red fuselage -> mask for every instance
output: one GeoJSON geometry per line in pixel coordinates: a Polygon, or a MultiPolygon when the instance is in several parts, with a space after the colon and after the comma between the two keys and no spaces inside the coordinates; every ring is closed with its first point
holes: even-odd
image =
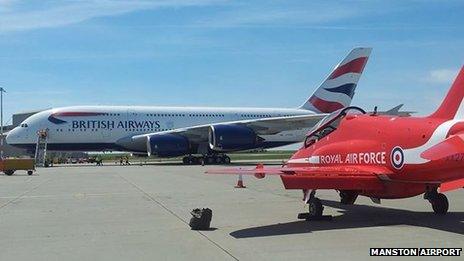
{"type": "Polygon", "coordinates": [[[381,177],[385,182],[384,188],[379,190],[362,190],[357,192],[362,195],[379,198],[401,198],[414,196],[425,192],[427,187],[436,187],[443,182],[464,178],[464,154],[457,154],[436,160],[427,160],[421,157],[421,153],[452,135],[464,131],[464,121],[433,118],[377,116],[364,114],[347,114],[340,122],[335,130],[306,148],[302,148],[293,155],[287,166],[292,167],[300,167],[349,166],[370,168],[375,167],[388,169],[389,173],[381,177]],[[307,163],[298,162],[298,159],[309,159],[307,163]]]}

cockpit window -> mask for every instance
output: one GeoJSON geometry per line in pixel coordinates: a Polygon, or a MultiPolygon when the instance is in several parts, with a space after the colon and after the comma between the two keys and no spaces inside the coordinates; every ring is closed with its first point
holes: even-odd
{"type": "Polygon", "coordinates": [[[317,124],[309,131],[305,139],[304,146],[306,148],[310,146],[319,140],[325,137],[331,133],[336,130],[341,120],[348,114],[365,114],[366,112],[362,109],[358,107],[350,106],[352,107],[347,107],[336,111],[326,116],[317,124]]]}
{"type": "Polygon", "coordinates": [[[28,124],[26,123],[22,124],[21,123],[20,127],[27,128],[28,126],[28,124]]]}

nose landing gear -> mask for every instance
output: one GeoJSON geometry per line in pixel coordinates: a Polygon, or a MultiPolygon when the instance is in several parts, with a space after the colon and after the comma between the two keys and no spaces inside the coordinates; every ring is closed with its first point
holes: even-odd
{"type": "Polygon", "coordinates": [[[353,205],[356,200],[358,196],[358,194],[356,191],[348,190],[343,190],[339,192],[340,198],[340,203],[346,205],[353,205]]]}
{"type": "Polygon", "coordinates": [[[330,215],[323,215],[324,206],[322,204],[319,198],[315,197],[316,190],[312,190],[307,201],[308,207],[308,212],[304,213],[299,213],[298,215],[298,219],[304,219],[308,221],[319,220],[332,220],[332,216],[330,215]]]}
{"type": "Polygon", "coordinates": [[[314,197],[308,201],[308,211],[309,217],[316,218],[320,218],[324,215],[322,215],[324,207],[323,206],[319,198],[314,197]]]}

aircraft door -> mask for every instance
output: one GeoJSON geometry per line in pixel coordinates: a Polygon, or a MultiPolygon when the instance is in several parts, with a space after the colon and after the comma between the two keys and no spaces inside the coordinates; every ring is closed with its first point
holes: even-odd
{"type": "Polygon", "coordinates": [[[142,133],[142,131],[136,123],[140,121],[141,119],[141,112],[134,110],[127,110],[126,127],[128,130],[130,132],[134,134],[142,133]]]}
{"type": "Polygon", "coordinates": [[[229,120],[233,121],[236,121],[241,120],[240,113],[234,113],[232,114],[231,115],[231,119],[229,120]]]}
{"type": "Polygon", "coordinates": [[[109,140],[112,136],[112,134],[116,129],[116,128],[115,124],[117,123],[116,118],[115,118],[117,114],[115,112],[114,116],[109,115],[105,117],[105,123],[107,120],[107,122],[103,128],[101,128],[99,132],[100,132],[102,140],[102,142],[109,142],[109,140]]]}
{"type": "Polygon", "coordinates": [[[133,121],[137,120],[138,116],[139,118],[139,113],[137,111],[133,110],[127,110],[127,118],[128,122],[129,120],[133,121]]]}
{"type": "Polygon", "coordinates": [[[105,140],[109,138],[111,138],[112,135],[111,135],[114,130],[115,129],[107,128],[106,129],[102,129],[100,132],[102,136],[103,139],[105,140]]]}

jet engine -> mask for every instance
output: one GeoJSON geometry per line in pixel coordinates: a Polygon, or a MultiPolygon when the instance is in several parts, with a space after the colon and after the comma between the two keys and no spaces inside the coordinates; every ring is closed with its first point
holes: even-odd
{"type": "Polygon", "coordinates": [[[253,130],[245,126],[237,125],[216,125],[210,127],[209,134],[209,140],[210,148],[215,151],[224,152],[240,150],[250,149],[258,147],[262,143],[263,139],[256,134],[253,130]]]}
{"type": "Polygon", "coordinates": [[[171,134],[162,134],[156,135],[147,136],[147,149],[148,155],[155,155],[159,157],[172,157],[181,156],[187,154],[189,154],[190,150],[190,144],[188,138],[179,135],[171,134]]]}

